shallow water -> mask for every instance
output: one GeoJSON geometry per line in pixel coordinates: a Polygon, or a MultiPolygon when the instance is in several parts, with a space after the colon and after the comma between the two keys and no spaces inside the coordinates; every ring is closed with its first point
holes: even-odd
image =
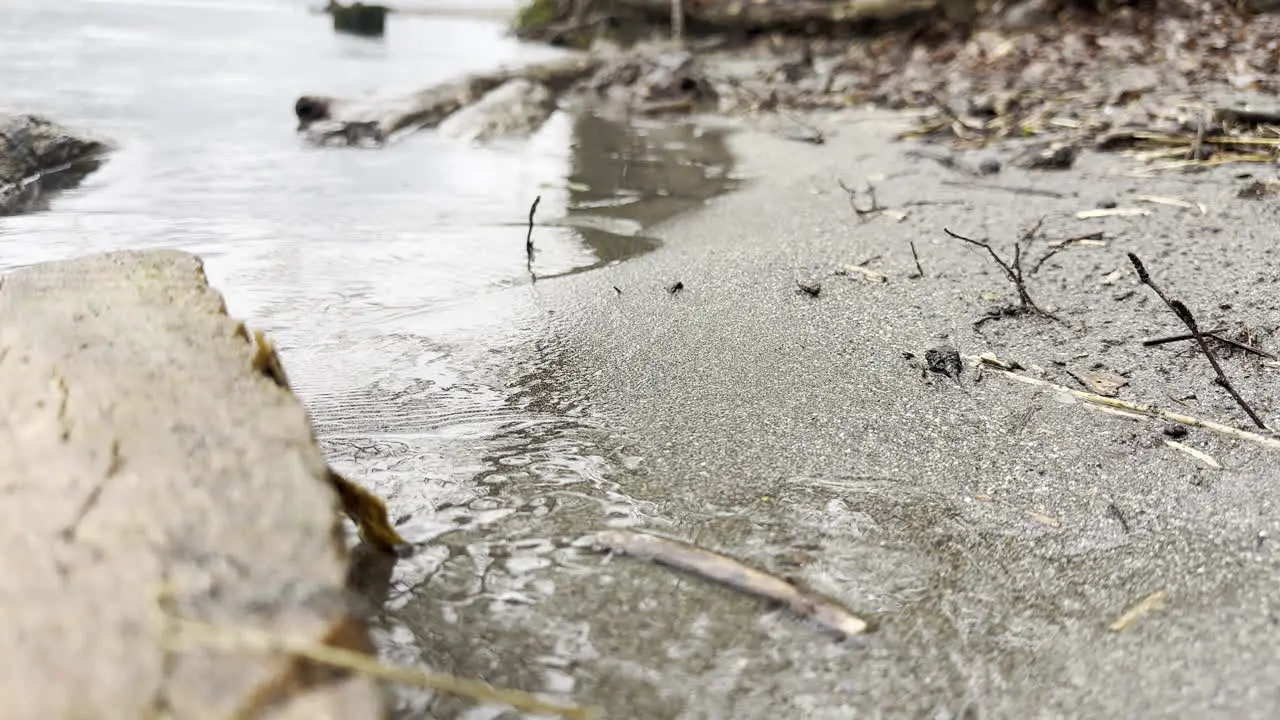
{"type": "MultiPolygon", "coordinates": [[[[114,249],[177,248],[201,254],[212,282],[227,295],[229,311],[271,334],[333,464],[386,496],[402,533],[416,541],[453,533],[373,584],[389,605],[377,634],[387,657],[482,676],[468,640],[448,631],[461,613],[502,628],[504,610],[555,596],[555,587],[524,573],[557,561],[556,539],[594,528],[607,517],[640,521],[652,511],[620,491],[612,478],[633,463],[583,402],[556,383],[564,353],[538,300],[539,284],[647,253],[661,243],[647,228],[734,186],[734,164],[719,132],[692,125],[630,124],[557,114],[533,138],[477,147],[421,133],[381,151],[309,149],[294,135],[293,99],[309,91],[344,96],[411,90],[469,71],[555,55],[508,39],[491,17],[456,13],[457,3],[414,3],[417,7],[450,6],[449,13],[392,17],[385,41],[340,37],[301,3],[263,0],[204,2],[177,0],[17,0],[0,7],[0,64],[5,80],[3,106],[91,130],[119,145],[104,166],[75,189],[51,197],[43,212],[0,219],[0,269],[114,249]],[[535,260],[527,266],[524,247],[528,207],[540,195],[535,260]],[[464,566],[476,576],[429,583],[437,573],[460,573],[457,556],[478,559],[464,566]]],[[[529,688],[571,693],[568,649],[560,660],[549,656],[529,688]]],[[[396,699],[403,717],[421,716],[430,696],[404,692],[396,699]]],[[[494,639],[495,658],[519,638],[494,639]]],[[[571,643],[572,628],[552,629],[571,643]]]]}

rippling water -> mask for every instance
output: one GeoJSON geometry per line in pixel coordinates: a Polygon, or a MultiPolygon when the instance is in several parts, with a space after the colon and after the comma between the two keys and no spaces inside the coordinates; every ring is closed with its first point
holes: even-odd
{"type": "MultiPolygon", "coordinates": [[[[55,196],[42,213],[0,219],[0,270],[97,251],[167,247],[198,252],[232,312],[271,333],[333,463],[385,495],[403,533],[416,541],[451,534],[374,586],[388,601],[379,636],[388,657],[486,675],[456,623],[465,614],[469,633],[505,626],[502,610],[554,595],[555,587],[529,573],[558,558],[555,537],[586,529],[606,517],[643,519],[648,509],[621,492],[610,478],[630,461],[584,403],[557,386],[556,367],[565,352],[548,329],[525,258],[525,224],[530,201],[541,194],[533,271],[542,282],[648,252],[659,244],[645,228],[732,186],[732,163],[720,135],[691,126],[632,125],[558,114],[531,139],[476,147],[422,133],[381,151],[308,149],[294,136],[293,99],[308,91],[343,96],[412,90],[469,71],[554,56],[553,50],[514,43],[492,18],[455,12],[391,17],[384,41],[337,36],[301,3],[263,0],[8,0],[0,9],[1,107],[40,114],[112,139],[119,150],[78,188],[55,196]]],[[[527,686],[568,693],[574,684],[563,667],[576,652],[545,656],[527,686]]],[[[431,697],[405,692],[398,701],[406,718],[423,712],[431,697]]],[[[415,3],[420,7],[501,7],[511,3],[415,3]]],[[[572,638],[571,628],[556,628],[553,635],[572,638]]]]}

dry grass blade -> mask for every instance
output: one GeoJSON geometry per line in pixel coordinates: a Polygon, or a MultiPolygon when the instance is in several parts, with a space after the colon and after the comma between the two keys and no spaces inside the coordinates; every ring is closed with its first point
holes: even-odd
{"type": "Polygon", "coordinates": [[[1151,611],[1161,608],[1167,595],[1166,591],[1162,589],[1151,594],[1136,603],[1107,628],[1113,632],[1123,632],[1151,611]]]}
{"type": "Polygon", "coordinates": [[[1172,440],[1166,439],[1164,442],[1166,446],[1184,453],[1202,462],[1208,466],[1215,469],[1222,469],[1221,464],[1213,457],[1202,451],[1184,444],[1172,440]]]}
{"type": "Polygon", "coordinates": [[[1280,450],[1280,440],[1269,436],[1242,430],[1219,423],[1172,412],[1155,407],[1104,396],[1071,388],[1048,381],[1014,372],[1010,367],[994,357],[995,356],[965,356],[969,362],[985,366],[988,371],[1015,381],[1036,386],[1052,388],[1087,402],[1207,430],[1238,439],[1250,441],[1269,448],[1280,450]]]}
{"type": "Polygon", "coordinates": [[[499,703],[530,714],[548,715],[574,720],[584,720],[597,716],[591,709],[554,704],[522,691],[496,688],[486,683],[413,668],[384,665],[374,657],[358,652],[308,641],[301,641],[250,628],[226,628],[186,619],[172,619],[171,649],[177,651],[190,647],[211,648],[227,651],[249,651],[289,655],[348,670],[382,680],[432,691],[466,697],[478,702],[499,703]]]}
{"type": "Polygon", "coordinates": [[[859,274],[871,281],[882,283],[888,282],[888,277],[884,274],[861,265],[850,264],[846,264],[841,266],[840,270],[845,274],[859,274]]]}

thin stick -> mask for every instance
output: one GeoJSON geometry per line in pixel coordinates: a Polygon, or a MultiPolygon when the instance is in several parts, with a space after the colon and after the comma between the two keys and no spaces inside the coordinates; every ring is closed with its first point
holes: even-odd
{"type": "Polygon", "coordinates": [[[1035,188],[977,183],[969,181],[943,180],[940,184],[955,186],[1003,191],[1016,194],[1061,199],[1069,197],[1060,193],[1035,188]]]}
{"type": "Polygon", "coordinates": [[[925,274],[921,265],[914,242],[910,240],[909,244],[917,272],[918,277],[923,278],[925,274]]]}
{"type": "Polygon", "coordinates": [[[1044,263],[1060,252],[1064,250],[1073,244],[1087,240],[1097,240],[1103,237],[1103,231],[1099,231],[1085,235],[1068,238],[1058,243],[1039,259],[1030,270],[1028,274],[1033,275],[1037,273],[1044,263]]]}
{"type": "MultiPolygon", "coordinates": [[[[1168,336],[1148,339],[1143,341],[1143,347],[1149,347],[1156,346],[1170,343],[1194,339],[1195,335],[1190,333],[1181,334],[1168,336]]],[[[1216,330],[1203,332],[1207,336],[1211,336],[1223,330],[1221,328],[1216,330]]]]}
{"type": "Polygon", "coordinates": [[[1001,375],[1015,381],[1031,385],[1051,388],[1092,404],[1120,409],[1218,433],[1238,439],[1250,441],[1274,449],[1280,450],[1280,440],[1215,422],[1168,411],[1149,405],[1144,405],[1071,388],[1052,382],[1011,371],[1008,366],[991,356],[967,356],[965,360],[986,366],[989,372],[1001,375]]]}
{"type": "Polygon", "coordinates": [[[674,39],[678,41],[683,39],[685,15],[683,5],[683,0],[671,0],[671,11],[672,33],[674,39]]]}
{"type": "Polygon", "coordinates": [[[550,715],[576,720],[593,717],[590,709],[548,703],[529,693],[516,690],[496,688],[484,682],[411,668],[385,665],[372,656],[338,647],[294,639],[250,628],[224,628],[197,621],[173,619],[175,651],[185,646],[207,647],[233,651],[242,650],[290,655],[384,680],[432,691],[462,696],[481,702],[500,703],[529,714],[550,715]]]}
{"type": "Polygon", "coordinates": [[[1168,297],[1153,281],[1139,257],[1131,251],[1128,256],[1139,276],[1140,281],[1152,289],[1160,298],[1188,328],[1194,336],[1202,352],[1209,361],[1216,373],[1218,384],[1225,388],[1236,402],[1245,412],[1259,429],[1267,429],[1265,424],[1231,384],[1200,330],[1191,312],[1182,302],[1168,297]]]}
{"type": "Polygon", "coordinates": [[[675,568],[746,593],[785,605],[798,615],[809,618],[834,631],[846,636],[859,635],[867,630],[867,623],[854,615],[835,600],[745,565],[734,559],[687,543],[650,534],[623,530],[606,530],[583,538],[586,545],[598,551],[607,551],[629,555],[640,559],[675,568]]]}
{"type": "MultiPolygon", "coordinates": [[[[1235,340],[1222,334],[1225,330],[1221,328],[1211,331],[1201,332],[1205,337],[1213,339],[1243,351],[1273,360],[1280,359],[1274,354],[1252,345],[1235,340]]],[[[1169,343],[1194,339],[1194,334],[1188,333],[1145,340],[1142,345],[1149,347],[1161,345],[1169,343]]]]}
{"type": "Polygon", "coordinates": [[[537,195],[530,208],[528,218],[528,227],[526,239],[526,248],[527,270],[533,282],[536,283],[537,277],[533,270],[532,265],[535,250],[532,235],[536,211],[540,202],[541,196],[537,195]]]}
{"type": "Polygon", "coordinates": [[[535,216],[541,197],[539,194],[535,199],[530,208],[528,218],[528,227],[526,241],[526,251],[529,262],[532,262],[534,251],[534,245],[532,237],[535,216]]]}

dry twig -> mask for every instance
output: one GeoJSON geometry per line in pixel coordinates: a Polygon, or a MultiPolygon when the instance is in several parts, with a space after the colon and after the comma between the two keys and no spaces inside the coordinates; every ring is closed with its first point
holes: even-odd
{"type": "Polygon", "coordinates": [[[1128,253],[1128,257],[1135,268],[1141,282],[1151,288],[1160,298],[1187,327],[1217,374],[1217,383],[1223,387],[1259,429],[1267,429],[1265,423],[1239,394],[1230,382],[1199,328],[1191,311],[1180,301],[1169,297],[1155,284],[1141,260],[1135,253],[1128,253]]]}
{"type": "Polygon", "coordinates": [[[944,227],[944,232],[953,238],[986,250],[989,255],[1015,287],[1019,297],[1019,312],[1033,312],[1049,319],[1058,320],[1056,316],[1042,309],[1032,300],[1027,289],[1022,268],[1022,248],[1039,230],[1044,220],[1042,217],[1031,229],[1023,234],[1014,245],[1014,256],[1011,263],[1002,258],[987,241],[981,241],[962,236],[944,227]]]}

